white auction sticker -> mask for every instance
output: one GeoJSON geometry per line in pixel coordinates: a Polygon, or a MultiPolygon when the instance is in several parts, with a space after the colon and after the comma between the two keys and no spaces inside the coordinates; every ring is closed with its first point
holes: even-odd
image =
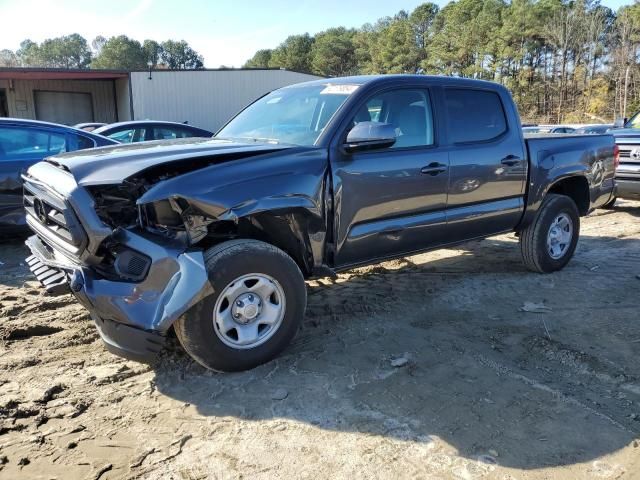
{"type": "Polygon", "coordinates": [[[331,85],[327,85],[319,94],[339,94],[348,95],[353,93],[360,85],[342,84],[335,84],[331,85]]]}

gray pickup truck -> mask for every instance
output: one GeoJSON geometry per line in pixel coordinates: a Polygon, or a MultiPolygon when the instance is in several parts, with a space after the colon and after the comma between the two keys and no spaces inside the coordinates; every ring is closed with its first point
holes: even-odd
{"type": "MultiPolygon", "coordinates": [[[[618,148],[619,160],[616,170],[616,197],[627,199],[640,200],[640,111],[627,120],[615,126],[624,128],[616,128],[610,131],[614,136],[618,148]]],[[[615,204],[616,198],[615,197],[604,207],[611,208],[615,204]]]]}
{"type": "Polygon", "coordinates": [[[146,361],[155,359],[172,327],[185,350],[200,364],[218,371],[246,370],[271,359],[284,349],[298,329],[306,307],[305,278],[334,275],[336,271],[507,232],[519,235],[524,264],[534,272],[553,272],[566,266],[577,245],[581,216],[611,200],[614,184],[614,141],[611,135],[523,137],[517,110],[508,91],[498,84],[471,80],[413,75],[332,78],[287,87],[266,94],[237,115],[212,138],[158,141],[96,149],[51,157],[31,167],[23,179],[28,224],[36,234],[26,241],[33,254],[27,261],[36,276],[51,294],[72,293],[89,310],[108,349],[119,354],[146,361]]]}

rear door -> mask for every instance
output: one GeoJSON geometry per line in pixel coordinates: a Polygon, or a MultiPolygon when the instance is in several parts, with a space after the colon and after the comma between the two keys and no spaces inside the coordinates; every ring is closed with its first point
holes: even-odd
{"type": "Polygon", "coordinates": [[[456,241],[489,235],[513,229],[520,220],[524,207],[525,184],[527,173],[526,154],[514,107],[508,95],[490,89],[459,87],[445,87],[443,91],[446,114],[450,167],[450,182],[448,192],[447,217],[449,234],[452,241],[456,241]]]}
{"type": "Polygon", "coordinates": [[[434,119],[436,118],[432,91],[423,88],[397,88],[373,94],[352,112],[350,120],[345,129],[338,137],[340,144],[344,143],[349,130],[358,122],[373,122],[390,123],[396,128],[397,140],[392,147],[348,154],[338,148],[331,159],[335,204],[335,232],[336,248],[335,265],[342,267],[424,249],[444,242],[446,229],[446,193],[448,181],[448,158],[446,150],[439,146],[434,119]]]}

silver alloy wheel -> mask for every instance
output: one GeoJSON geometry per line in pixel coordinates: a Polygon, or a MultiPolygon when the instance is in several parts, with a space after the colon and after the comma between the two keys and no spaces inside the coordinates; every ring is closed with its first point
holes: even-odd
{"type": "Polygon", "coordinates": [[[573,236],[573,224],[569,215],[565,213],[560,213],[553,221],[549,229],[547,237],[547,246],[549,254],[555,260],[562,258],[568,250],[571,244],[573,236]]]}
{"type": "Polygon", "coordinates": [[[218,298],[214,307],[213,318],[214,330],[222,342],[235,349],[244,349],[255,348],[270,339],[277,331],[282,323],[286,307],[284,290],[277,280],[266,274],[253,273],[241,276],[227,285],[218,298]]]}

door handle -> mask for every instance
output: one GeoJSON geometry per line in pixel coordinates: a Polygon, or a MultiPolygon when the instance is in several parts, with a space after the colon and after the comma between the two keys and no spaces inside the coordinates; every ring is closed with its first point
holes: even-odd
{"type": "Polygon", "coordinates": [[[421,171],[422,174],[427,174],[433,176],[435,176],[445,172],[447,169],[447,165],[441,163],[435,162],[433,162],[429,164],[429,165],[422,168],[421,171]]]}
{"type": "Polygon", "coordinates": [[[511,154],[504,157],[501,161],[502,164],[509,166],[513,166],[521,162],[522,159],[516,155],[511,154]]]}

